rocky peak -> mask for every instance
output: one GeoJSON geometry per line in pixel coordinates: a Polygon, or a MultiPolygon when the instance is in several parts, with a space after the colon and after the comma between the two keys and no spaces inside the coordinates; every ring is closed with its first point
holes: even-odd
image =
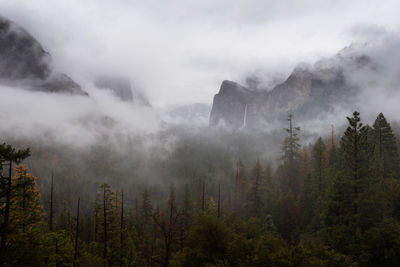
{"type": "Polygon", "coordinates": [[[148,99],[140,92],[132,87],[130,80],[126,78],[122,77],[113,76],[107,75],[103,75],[95,78],[95,86],[100,89],[111,90],[117,97],[123,101],[130,102],[140,105],[146,106],[150,106],[148,99]]]}
{"type": "Polygon", "coordinates": [[[248,91],[248,89],[235,82],[227,80],[224,80],[221,85],[219,93],[225,95],[241,95],[247,91],[248,91]]]}
{"type": "Polygon", "coordinates": [[[13,22],[5,18],[0,16],[0,83],[4,85],[21,87],[35,91],[58,92],[74,94],[87,95],[78,84],[65,74],[54,71],[51,62],[51,57],[49,53],[45,51],[40,43],[28,32],[13,22]]]}
{"type": "Polygon", "coordinates": [[[133,96],[130,83],[129,80],[122,78],[111,77],[101,76],[102,77],[98,77],[95,81],[95,86],[100,89],[108,89],[112,91],[117,97],[124,101],[133,102],[133,96]]]}
{"type": "MultiPolygon", "coordinates": [[[[215,95],[210,116],[210,127],[219,124],[224,124],[233,128],[250,127],[258,127],[285,116],[289,113],[295,113],[296,117],[300,119],[317,115],[322,112],[328,112],[333,109],[336,104],[345,104],[355,92],[357,88],[346,81],[345,72],[351,72],[351,69],[358,68],[368,63],[368,57],[352,56],[351,58],[340,55],[333,58],[320,60],[312,66],[302,64],[297,66],[287,78],[285,81],[277,85],[271,90],[257,88],[259,86],[253,86],[258,89],[248,88],[231,81],[223,81],[219,93],[215,95]]],[[[247,82],[249,86],[252,84],[247,82]]]]}
{"type": "Polygon", "coordinates": [[[222,83],[218,94],[215,95],[211,112],[210,117],[210,125],[212,126],[224,123],[235,128],[243,127],[244,119],[244,114],[246,111],[246,106],[250,101],[253,96],[252,91],[242,86],[235,82],[226,80],[222,82],[222,83]]]}

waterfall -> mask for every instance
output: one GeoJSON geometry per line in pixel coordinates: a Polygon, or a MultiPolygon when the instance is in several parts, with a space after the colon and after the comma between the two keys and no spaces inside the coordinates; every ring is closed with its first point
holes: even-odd
{"type": "Polygon", "coordinates": [[[247,123],[247,103],[245,106],[245,110],[244,115],[243,124],[242,128],[245,128],[247,123]]]}

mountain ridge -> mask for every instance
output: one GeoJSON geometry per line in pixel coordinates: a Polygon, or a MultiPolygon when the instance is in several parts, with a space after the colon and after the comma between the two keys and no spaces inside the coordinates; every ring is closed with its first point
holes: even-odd
{"type": "Polygon", "coordinates": [[[79,84],[67,75],[56,71],[51,64],[52,59],[51,56],[33,36],[27,31],[12,21],[0,16],[0,83],[7,86],[19,87],[35,91],[52,92],[82,95],[88,95],[88,93],[82,90],[79,84]]]}
{"type": "Polygon", "coordinates": [[[353,72],[372,64],[368,56],[361,54],[354,54],[352,49],[346,48],[337,53],[336,57],[318,60],[313,66],[300,64],[294,68],[284,81],[276,85],[271,89],[263,88],[255,90],[235,82],[224,80],[221,85],[219,92],[214,96],[212,108],[210,115],[209,126],[224,125],[228,127],[236,129],[245,127],[252,128],[258,128],[279,119],[283,118],[290,113],[295,113],[297,118],[304,119],[308,116],[313,116],[323,112],[331,112],[338,105],[348,106],[350,100],[357,95],[359,89],[357,85],[351,83],[347,76],[353,72]]]}

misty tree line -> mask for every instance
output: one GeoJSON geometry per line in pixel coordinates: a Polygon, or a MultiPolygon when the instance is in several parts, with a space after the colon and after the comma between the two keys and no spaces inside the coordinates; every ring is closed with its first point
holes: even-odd
{"type": "Polygon", "coordinates": [[[354,112],[352,117],[348,117],[348,127],[338,143],[333,130],[327,142],[321,136],[312,144],[302,147],[298,135],[300,128],[296,127],[292,115],[288,119],[287,136],[282,144],[282,157],[278,168],[273,168],[271,163],[258,161],[250,167],[238,159],[231,179],[210,181],[201,177],[189,180],[183,184],[171,185],[166,196],[147,188],[132,201],[127,201],[124,188],[115,189],[106,183],[99,185],[96,197],[90,211],[79,209],[85,196],[81,196],[73,206],[65,201],[56,211],[54,202],[61,202],[54,190],[56,176],[52,179],[49,198],[41,198],[36,179],[21,162],[31,155],[29,149],[19,150],[7,144],[0,145],[1,180],[0,189],[0,232],[1,236],[0,261],[5,266],[400,266],[400,164],[396,137],[383,114],[379,114],[372,126],[361,124],[360,113],[354,112]]]}

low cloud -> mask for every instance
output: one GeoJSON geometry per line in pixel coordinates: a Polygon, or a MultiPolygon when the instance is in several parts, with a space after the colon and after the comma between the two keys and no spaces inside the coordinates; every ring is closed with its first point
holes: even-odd
{"type": "Polygon", "coordinates": [[[379,26],[392,31],[399,28],[397,9],[400,10],[399,1],[387,0],[384,5],[375,1],[313,1],[309,0],[295,1],[208,1],[122,1],[91,0],[87,1],[71,0],[40,0],[32,1],[16,0],[0,2],[0,9],[3,15],[15,21],[34,34],[37,38],[53,56],[56,67],[81,83],[85,83],[87,78],[86,72],[102,70],[113,70],[130,77],[140,89],[146,92],[154,105],[183,104],[189,102],[210,103],[222,80],[229,79],[241,81],[250,73],[258,72],[288,74],[297,63],[303,61],[312,63],[321,57],[334,55],[338,50],[359,38],[359,34],[355,34],[355,29],[378,27],[373,30],[361,30],[372,35],[380,34],[379,26]]]}
{"type": "Polygon", "coordinates": [[[90,93],[90,97],[37,92],[1,86],[0,91],[0,130],[3,136],[8,134],[14,138],[23,138],[41,141],[52,139],[59,143],[79,146],[92,144],[97,142],[104,136],[116,137],[116,135],[136,136],[154,133],[159,130],[161,120],[159,114],[149,107],[136,106],[131,103],[122,102],[109,91],[101,90],[91,87],[83,87],[90,93]]]}

